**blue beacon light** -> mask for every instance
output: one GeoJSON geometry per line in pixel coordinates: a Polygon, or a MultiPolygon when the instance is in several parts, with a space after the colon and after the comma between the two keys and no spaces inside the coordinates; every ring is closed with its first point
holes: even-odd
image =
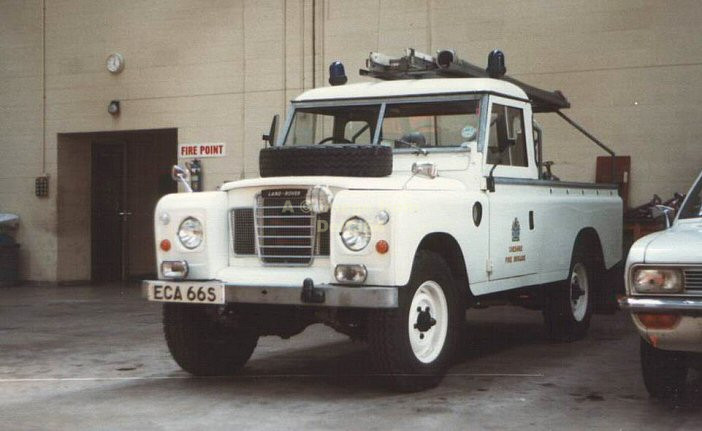
{"type": "Polygon", "coordinates": [[[343,85],[348,81],[343,64],[338,60],[331,63],[329,67],[329,82],[332,86],[343,85]]]}

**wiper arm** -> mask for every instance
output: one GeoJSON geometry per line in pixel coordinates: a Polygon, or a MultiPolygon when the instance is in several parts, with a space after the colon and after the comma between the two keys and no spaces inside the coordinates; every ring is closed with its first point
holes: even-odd
{"type": "Polygon", "coordinates": [[[413,153],[415,154],[419,154],[426,155],[429,153],[428,152],[425,148],[421,147],[415,143],[413,142],[406,141],[401,139],[396,139],[394,142],[403,144],[415,149],[417,151],[413,153]]]}

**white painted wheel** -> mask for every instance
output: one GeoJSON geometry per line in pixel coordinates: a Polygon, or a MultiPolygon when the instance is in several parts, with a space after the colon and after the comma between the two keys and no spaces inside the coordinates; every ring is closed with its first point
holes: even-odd
{"type": "Polygon", "coordinates": [[[570,302],[573,318],[578,322],[582,322],[588,312],[589,290],[589,283],[587,271],[585,265],[579,262],[574,265],[570,280],[570,302]]]}
{"type": "Polygon", "coordinates": [[[415,292],[410,305],[408,324],[409,337],[412,350],[416,358],[422,363],[429,364],[439,357],[446,341],[448,328],[449,314],[446,297],[441,287],[437,282],[429,280],[421,284],[415,292]]]}

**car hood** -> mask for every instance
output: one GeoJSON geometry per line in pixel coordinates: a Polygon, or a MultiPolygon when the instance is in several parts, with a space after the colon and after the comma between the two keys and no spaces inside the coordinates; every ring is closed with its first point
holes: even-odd
{"type": "Polygon", "coordinates": [[[673,227],[655,236],[647,245],[644,258],[646,263],[702,263],[702,219],[678,221],[673,227]]]}
{"type": "Polygon", "coordinates": [[[377,178],[369,177],[306,176],[267,177],[228,182],[221,186],[220,190],[225,191],[243,188],[256,187],[314,186],[321,185],[345,189],[366,190],[460,190],[466,187],[459,181],[448,178],[437,177],[433,179],[418,175],[414,175],[404,172],[399,172],[390,176],[377,178]]]}

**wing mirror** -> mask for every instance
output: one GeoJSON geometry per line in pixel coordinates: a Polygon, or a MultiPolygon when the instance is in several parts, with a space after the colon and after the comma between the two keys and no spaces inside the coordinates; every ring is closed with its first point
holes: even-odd
{"type": "Polygon", "coordinates": [[[179,182],[183,185],[187,192],[194,192],[190,184],[190,174],[189,170],[183,168],[178,165],[174,165],[171,170],[171,176],[174,181],[179,182]]]}
{"type": "Polygon", "coordinates": [[[651,215],[655,220],[661,217],[665,217],[666,229],[670,228],[675,215],[675,210],[671,207],[664,205],[656,205],[651,208],[651,215]]]}
{"type": "Polygon", "coordinates": [[[274,115],[272,120],[270,129],[268,134],[262,135],[262,140],[267,142],[267,145],[271,146],[275,145],[277,130],[277,126],[279,119],[279,115],[274,115]]]}

